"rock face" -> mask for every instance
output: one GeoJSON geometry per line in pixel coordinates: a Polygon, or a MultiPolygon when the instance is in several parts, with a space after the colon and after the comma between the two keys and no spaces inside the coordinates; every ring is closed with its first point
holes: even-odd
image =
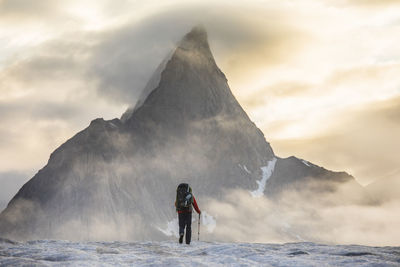
{"type": "MultiPolygon", "coordinates": [[[[47,165],[23,186],[0,215],[0,236],[18,239],[51,238],[80,239],[112,239],[145,240],[163,238],[163,233],[154,229],[174,216],[174,204],[176,185],[184,181],[190,183],[198,199],[219,198],[229,189],[242,189],[275,196],[284,189],[301,187],[301,183],[311,180],[321,181],[325,184],[336,184],[344,182],[356,183],[349,174],[332,172],[294,157],[283,159],[277,158],[262,133],[250,119],[232,94],[225,76],[216,64],[209,47],[205,30],[200,27],[196,27],[181,40],[176,48],[160,66],[150,81],[137,104],[119,119],[108,120],[94,119],[87,128],[77,134],[52,153],[47,165]],[[98,236],[99,229],[104,231],[102,236],[98,236]]],[[[320,190],[334,190],[329,186],[320,190]]]]}

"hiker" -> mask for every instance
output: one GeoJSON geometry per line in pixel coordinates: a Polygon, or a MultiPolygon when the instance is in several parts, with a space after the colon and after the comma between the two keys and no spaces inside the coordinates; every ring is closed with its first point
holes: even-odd
{"type": "Polygon", "coordinates": [[[178,186],[177,190],[177,194],[175,203],[176,211],[178,212],[179,224],[179,243],[183,242],[184,231],[186,226],[186,244],[190,244],[191,240],[191,234],[192,212],[192,204],[196,211],[200,216],[201,212],[198,206],[195,198],[189,185],[185,183],[183,183],[178,186]]]}

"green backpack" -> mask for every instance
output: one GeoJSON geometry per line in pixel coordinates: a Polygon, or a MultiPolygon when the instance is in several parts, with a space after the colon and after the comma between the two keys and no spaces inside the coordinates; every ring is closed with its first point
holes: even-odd
{"type": "Polygon", "coordinates": [[[192,206],[193,200],[192,190],[188,184],[184,183],[181,183],[177,188],[176,203],[176,207],[177,211],[190,211],[192,210],[192,206]]]}

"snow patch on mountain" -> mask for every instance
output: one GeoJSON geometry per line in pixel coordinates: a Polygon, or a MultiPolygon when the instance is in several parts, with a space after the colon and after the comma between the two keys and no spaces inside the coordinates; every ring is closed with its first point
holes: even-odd
{"type": "Polygon", "coordinates": [[[304,164],[309,167],[311,167],[310,163],[308,161],[302,160],[303,164],[304,164]]]}
{"type": "Polygon", "coordinates": [[[273,158],[272,160],[268,162],[267,166],[261,167],[262,173],[262,179],[258,181],[256,181],[258,185],[258,189],[253,191],[251,191],[252,196],[255,197],[261,197],[264,193],[265,188],[267,180],[270,178],[274,170],[276,161],[277,161],[277,158],[273,158]]]}

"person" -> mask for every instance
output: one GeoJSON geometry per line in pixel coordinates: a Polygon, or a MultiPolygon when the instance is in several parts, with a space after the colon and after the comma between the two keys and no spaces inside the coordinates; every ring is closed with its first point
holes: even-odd
{"type": "Polygon", "coordinates": [[[191,232],[192,214],[193,206],[196,212],[200,215],[201,213],[194,196],[191,188],[187,183],[183,183],[178,186],[177,191],[177,195],[175,203],[176,210],[178,214],[179,224],[179,244],[183,243],[183,239],[186,227],[186,239],[185,237],[186,244],[190,244],[191,240],[191,232]]]}

